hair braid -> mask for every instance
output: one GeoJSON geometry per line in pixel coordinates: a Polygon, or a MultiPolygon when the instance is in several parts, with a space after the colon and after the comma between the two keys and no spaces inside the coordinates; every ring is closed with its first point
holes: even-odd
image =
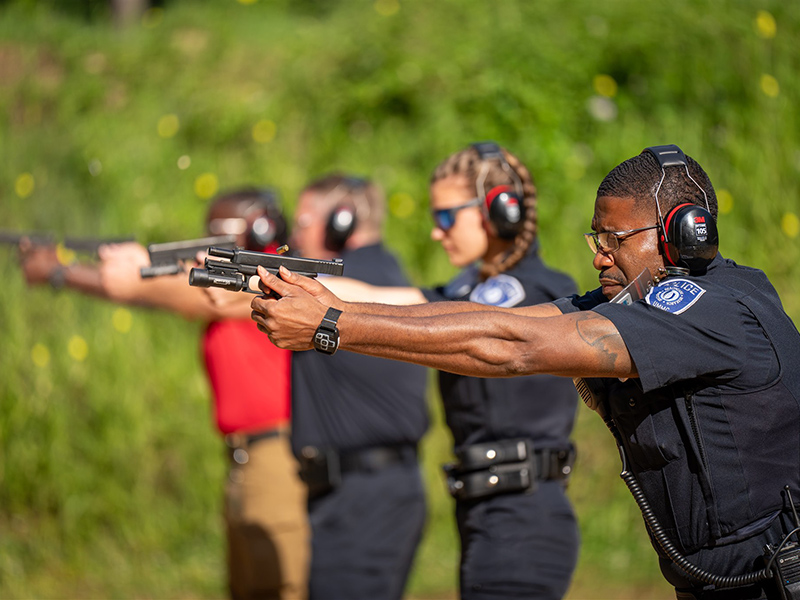
{"type": "MultiPolygon", "coordinates": [[[[527,254],[536,240],[538,227],[537,202],[537,192],[531,173],[516,156],[501,147],[504,156],[509,165],[517,175],[522,183],[523,205],[525,216],[520,233],[513,238],[510,250],[481,266],[480,275],[484,280],[511,269],[527,254]]],[[[477,180],[482,168],[488,167],[484,185],[485,191],[500,185],[509,185],[509,176],[499,160],[482,161],[476,149],[471,146],[450,156],[437,166],[431,178],[431,184],[450,176],[462,176],[477,192],[477,180]]],[[[485,204],[482,208],[485,218],[488,218],[485,204]]]]}

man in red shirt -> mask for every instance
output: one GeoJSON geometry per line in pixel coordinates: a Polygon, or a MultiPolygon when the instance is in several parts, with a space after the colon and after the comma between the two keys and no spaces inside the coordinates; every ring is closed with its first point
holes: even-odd
{"type": "MultiPolygon", "coordinates": [[[[55,283],[118,303],[165,309],[189,319],[205,320],[208,324],[202,342],[205,365],[213,393],[217,429],[224,435],[230,456],[230,468],[225,493],[225,516],[228,547],[228,572],[230,596],[235,599],[267,598],[304,599],[307,594],[309,537],[305,504],[305,488],[297,476],[297,466],[288,446],[290,407],[290,353],[269,343],[251,320],[238,318],[224,302],[212,301],[205,291],[188,285],[186,273],[142,280],[138,271],[150,264],[148,251],[136,242],[101,247],[99,264],[60,264],[54,246],[23,247],[21,262],[28,284],[55,283]]],[[[257,251],[273,251],[287,240],[287,227],[274,194],[265,190],[245,189],[218,196],[209,207],[206,222],[208,235],[236,234],[238,246],[257,251]]]]}

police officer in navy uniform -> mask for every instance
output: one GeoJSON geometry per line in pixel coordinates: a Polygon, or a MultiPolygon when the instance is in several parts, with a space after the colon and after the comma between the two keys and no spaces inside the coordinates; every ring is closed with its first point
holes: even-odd
{"type": "MultiPolygon", "coordinates": [[[[346,353],[326,357],[331,345],[321,345],[315,351],[295,353],[292,364],[292,447],[301,464],[301,475],[309,488],[309,515],[312,531],[312,555],[309,588],[310,599],[392,600],[401,598],[423,527],[426,509],[424,490],[417,458],[417,445],[427,428],[426,390],[427,372],[423,367],[346,353]]],[[[348,276],[378,285],[402,286],[409,285],[396,260],[380,243],[385,204],[381,190],[373,182],[335,174],[318,179],[303,190],[297,205],[292,245],[305,256],[324,259],[343,258],[348,276]]]]}
{"type": "Polygon", "coordinates": [[[704,170],[676,146],[651,147],[614,168],[599,187],[589,239],[601,287],[585,295],[531,307],[489,310],[474,303],[437,303],[414,308],[345,303],[311,280],[285,274],[285,282],[262,272],[262,285],[283,295],[279,301],[253,300],[254,318],[277,346],[295,349],[310,347],[309,332],[331,306],[342,312],[337,321],[338,345],[344,349],[418,363],[466,375],[494,377],[547,373],[576,377],[581,396],[600,413],[616,437],[624,460],[622,476],[639,504],[667,580],[675,587],[677,598],[792,598],[798,593],[797,573],[790,568],[798,563],[796,502],[800,496],[800,363],[800,336],[764,273],[723,258],[717,251],[716,196],[704,170]],[[304,314],[300,323],[291,315],[304,314]]]}
{"type": "MultiPolygon", "coordinates": [[[[463,599],[528,597],[561,598],[566,592],[577,561],[579,541],[578,525],[564,489],[575,458],[570,439],[578,398],[571,380],[550,375],[536,375],[514,379],[491,379],[468,377],[442,371],[438,376],[446,421],[453,435],[456,463],[447,467],[449,490],[456,500],[456,517],[461,541],[460,586],[463,599]]],[[[548,268],[538,255],[536,189],[530,173],[517,157],[492,142],[480,142],[451,155],[436,168],[431,179],[431,209],[435,224],[431,236],[444,247],[452,264],[463,269],[449,284],[431,289],[390,289],[354,284],[343,278],[329,278],[326,286],[345,299],[393,303],[415,303],[461,300],[499,307],[529,306],[576,293],[575,283],[566,275],[548,268]]]]}
{"type": "MultiPolygon", "coordinates": [[[[800,372],[790,366],[800,358],[800,339],[793,323],[783,311],[779,296],[763,272],[728,261],[717,252],[716,199],[710,182],[700,166],[675,146],[653,147],[611,171],[599,188],[598,197],[648,197],[647,189],[655,189],[655,217],[667,277],[630,306],[605,302],[596,292],[556,302],[562,311],[593,310],[613,322],[638,370],[638,378],[587,380],[588,397],[606,416],[624,450],[631,476],[625,481],[644,494],[645,506],[653,511],[652,532],[665,578],[676,587],[678,598],[742,598],[781,597],[770,579],[757,579],[734,586],[732,580],[715,583],[707,574],[728,577],[759,572],[764,560],[796,525],[788,499],[798,500],[800,442],[800,372]],[[694,565],[707,573],[687,574],[688,565],[694,565]],[[660,539],[675,547],[671,559],[660,539]],[[632,178],[639,186],[631,190],[632,178]]],[[[603,265],[635,230],[611,236],[600,231],[587,237],[603,265]]],[[[613,270],[601,272],[602,290],[618,288],[613,270]]]]}
{"type": "MultiPolygon", "coordinates": [[[[439,384],[446,420],[453,436],[456,463],[449,466],[449,487],[456,500],[456,518],[462,545],[460,587],[462,599],[537,598],[561,598],[567,591],[578,557],[579,535],[577,522],[565,491],[575,455],[570,440],[577,404],[575,389],[568,379],[545,375],[506,379],[475,378],[439,371],[439,384]]],[[[478,264],[472,264],[447,285],[422,291],[427,301],[464,300],[500,307],[525,306],[550,301],[576,292],[575,283],[566,275],[548,268],[538,255],[536,228],[536,191],[529,170],[514,156],[493,143],[479,143],[454,154],[440,164],[433,173],[431,203],[436,227],[431,235],[445,245],[452,260],[461,267],[458,251],[469,252],[457,245],[462,235],[472,234],[468,247],[482,249],[481,239],[486,238],[486,248],[478,264]],[[468,203],[475,197],[480,204],[453,212],[453,207],[468,203]]]]}

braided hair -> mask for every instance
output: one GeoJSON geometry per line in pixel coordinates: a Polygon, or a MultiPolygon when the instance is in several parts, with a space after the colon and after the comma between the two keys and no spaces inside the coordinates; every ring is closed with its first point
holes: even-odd
{"type": "MultiPolygon", "coordinates": [[[[529,251],[536,241],[538,225],[536,188],[529,170],[524,166],[518,158],[503,148],[501,148],[505,160],[517,175],[522,183],[524,218],[521,231],[513,239],[509,250],[499,255],[492,260],[481,265],[480,275],[484,280],[509,270],[515,266],[529,251]]],[[[436,167],[431,178],[431,184],[451,176],[463,177],[472,188],[477,190],[477,181],[482,169],[486,169],[486,177],[484,183],[484,191],[494,187],[509,184],[509,177],[500,160],[482,160],[477,150],[471,146],[451,155],[436,167]]],[[[483,206],[484,218],[488,219],[487,207],[483,206]]]]}

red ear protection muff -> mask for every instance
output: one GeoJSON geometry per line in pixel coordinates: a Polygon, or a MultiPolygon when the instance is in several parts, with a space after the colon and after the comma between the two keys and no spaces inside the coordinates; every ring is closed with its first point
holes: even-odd
{"type": "Polygon", "coordinates": [[[661,234],[662,247],[668,263],[673,266],[682,266],[692,271],[701,271],[713,260],[717,253],[718,245],[718,233],[716,223],[709,211],[702,207],[689,203],[684,203],[672,209],[664,221],[664,228],[661,234]]]}
{"type": "Polygon", "coordinates": [[[512,186],[507,185],[493,187],[486,195],[485,200],[486,210],[490,221],[495,228],[499,237],[506,239],[513,239],[521,230],[523,218],[523,204],[512,186]]]}
{"type": "Polygon", "coordinates": [[[483,164],[476,185],[478,196],[484,199],[487,219],[497,232],[498,237],[505,239],[512,239],[522,231],[525,216],[524,195],[520,178],[507,162],[500,148],[495,142],[488,141],[471,144],[478,153],[483,164]],[[486,191],[484,187],[485,180],[488,174],[488,162],[493,160],[499,161],[503,169],[513,181],[513,185],[504,185],[496,186],[486,191]]]}
{"type": "Polygon", "coordinates": [[[662,177],[655,192],[655,196],[661,227],[660,240],[663,253],[669,265],[685,268],[691,271],[703,271],[716,256],[719,242],[716,222],[710,211],[706,191],[690,176],[685,155],[677,145],[647,147],[643,152],[649,152],[657,159],[662,170],[662,177]],[[671,210],[664,219],[662,215],[658,194],[666,174],[665,169],[674,166],[682,166],[690,180],[700,189],[705,199],[705,208],[693,203],[682,203],[671,210]]]}

